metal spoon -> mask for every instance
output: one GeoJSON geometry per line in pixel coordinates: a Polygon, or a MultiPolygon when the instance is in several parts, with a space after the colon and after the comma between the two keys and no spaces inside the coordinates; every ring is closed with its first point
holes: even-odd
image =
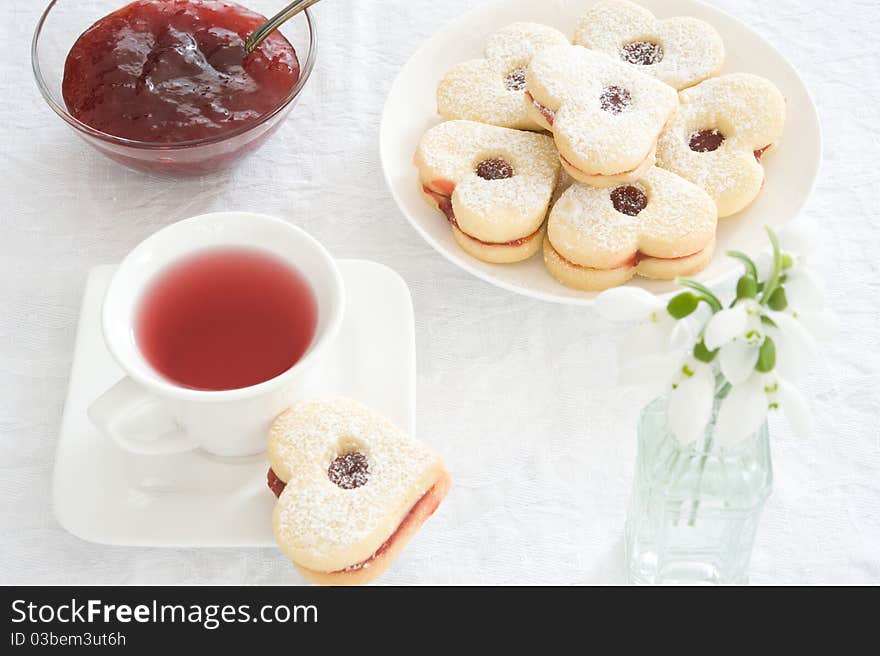
{"type": "Polygon", "coordinates": [[[245,56],[251,54],[270,34],[295,15],[317,3],[320,0],[295,0],[278,13],[269,19],[261,26],[248,36],[244,46],[245,50],[245,56]]]}

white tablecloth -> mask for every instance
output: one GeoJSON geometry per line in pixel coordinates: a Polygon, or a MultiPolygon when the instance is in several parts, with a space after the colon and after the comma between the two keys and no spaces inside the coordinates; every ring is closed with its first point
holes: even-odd
{"type": "MultiPolygon", "coordinates": [[[[419,436],[443,452],[456,482],[448,499],[382,581],[389,583],[503,583],[622,582],[622,530],[635,456],[635,418],[645,398],[608,384],[618,330],[587,309],[557,306],[513,295],[477,280],[437,255],[404,221],[385,189],[376,148],[382,102],[399,67],[425,37],[471,4],[462,0],[398,2],[327,0],[315,8],[322,43],[314,79],[278,137],[234,172],[192,180],[163,180],[126,171],[89,149],[44,105],[32,82],[27,41],[44,1],[3,0],[0,39],[8,51],[0,60],[0,115],[3,127],[0,179],[0,491],[0,583],[298,583],[302,580],[276,549],[136,549],[92,545],[67,534],[53,519],[50,501],[54,450],[67,384],[79,305],[88,268],[117,261],[143,238],[171,222],[206,211],[246,208],[282,216],[310,231],[338,256],[372,258],[398,270],[411,286],[417,318],[419,436]]],[[[804,1],[714,0],[775,44],[800,70],[820,109],[826,151],[821,178],[806,211],[822,224],[819,266],[842,324],[841,335],[804,385],[819,421],[812,439],[795,438],[781,419],[771,423],[776,485],[762,521],[752,563],[752,582],[880,582],[880,404],[878,389],[880,307],[878,142],[880,78],[875,47],[880,21],[876,0],[804,1]]]]}

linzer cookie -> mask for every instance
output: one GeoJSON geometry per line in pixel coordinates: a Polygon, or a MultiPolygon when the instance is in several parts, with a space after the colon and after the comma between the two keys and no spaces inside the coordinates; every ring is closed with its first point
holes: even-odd
{"type": "Polygon", "coordinates": [[[635,67],[640,71],[653,76],[679,90],[689,87],[719,73],[724,62],[725,52],[721,37],[713,27],[704,21],[689,17],[678,17],[659,20],[648,10],[627,0],[602,0],[591,7],[580,19],[575,32],[574,43],[599,51],[635,67]]]}
{"type": "Polygon", "coordinates": [[[738,73],[710,79],[680,93],[681,106],[678,117],[658,141],[657,164],[686,178],[701,187],[715,200],[720,218],[731,215],[742,210],[754,200],[763,186],[765,176],[761,160],[780,143],[785,123],[786,105],[781,92],[767,79],[752,74],[738,73]]]}
{"type": "Polygon", "coordinates": [[[713,254],[717,220],[715,204],[703,190],[673,173],[652,166],[638,182],[603,189],[575,183],[562,195],[551,211],[544,243],[544,258],[548,271],[563,284],[580,290],[601,290],[620,285],[636,275],[659,279],[669,279],[698,272],[708,264],[713,254]]]}
{"type": "Polygon", "coordinates": [[[425,445],[407,436],[390,422],[362,404],[352,400],[340,398],[299,403],[278,417],[271,428],[269,444],[269,486],[278,498],[273,514],[274,537],[280,548],[307,579],[320,584],[347,585],[366,583],[381,575],[442,501],[450,486],[450,478],[439,456],[425,445]]]}
{"type": "Polygon", "coordinates": [[[526,75],[526,103],[530,116],[553,133],[563,167],[575,179],[586,184],[601,187],[638,180],[653,164],[657,138],[674,116],[678,103],[677,94],[673,88],[621,62],[580,46],[560,46],[543,51],[533,58],[526,75]]]}
{"type": "Polygon", "coordinates": [[[445,214],[452,228],[455,239],[462,249],[476,258],[492,263],[511,263],[529,258],[540,249],[544,222],[560,169],[558,157],[552,139],[548,136],[478,123],[458,120],[442,123],[430,129],[423,135],[415,154],[422,190],[427,201],[445,214]]]}
{"type": "Polygon", "coordinates": [[[466,61],[449,70],[440,81],[437,92],[438,113],[446,119],[464,119],[517,129],[538,129],[538,125],[528,117],[522,99],[525,86],[525,71],[528,64],[536,53],[553,46],[567,44],[568,40],[562,33],[552,28],[535,23],[519,22],[505,27],[489,37],[484,50],[484,58],[466,61]]]}

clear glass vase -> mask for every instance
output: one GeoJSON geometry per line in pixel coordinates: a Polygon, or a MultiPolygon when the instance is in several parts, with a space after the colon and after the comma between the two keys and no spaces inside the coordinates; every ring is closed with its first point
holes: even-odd
{"type": "Polygon", "coordinates": [[[722,449],[713,444],[714,421],[710,423],[702,438],[687,446],[681,446],[667,428],[666,399],[662,398],[651,403],[642,411],[638,431],[638,450],[633,490],[625,530],[626,557],[629,580],[634,583],[659,584],[747,584],[750,558],[761,512],[772,487],[772,471],[767,427],[766,423],[753,435],[731,448],[722,449]]]}

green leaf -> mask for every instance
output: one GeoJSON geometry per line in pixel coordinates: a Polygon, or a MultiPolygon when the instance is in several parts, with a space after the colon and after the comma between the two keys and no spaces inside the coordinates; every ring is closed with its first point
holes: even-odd
{"type": "Polygon", "coordinates": [[[730,250],[725,252],[727,256],[737,259],[743,262],[746,268],[746,273],[752,276],[757,281],[758,275],[757,268],[754,262],[747,254],[734,250],[730,250]]]}
{"type": "Polygon", "coordinates": [[[701,339],[694,347],[693,352],[694,357],[698,360],[705,363],[711,363],[718,354],[718,349],[710,352],[701,339]]]}
{"type": "Polygon", "coordinates": [[[782,270],[786,270],[792,267],[793,263],[792,257],[789,254],[785,253],[782,256],[782,270]]]}
{"type": "Polygon", "coordinates": [[[765,373],[772,371],[775,366],[776,354],[775,344],[770,337],[766,337],[759,350],[759,356],[755,368],[758,372],[765,373]]]}
{"type": "Polygon", "coordinates": [[[682,319],[690,315],[697,307],[701,299],[691,292],[682,292],[670,300],[667,306],[667,310],[670,315],[676,319],[682,319]]]}
{"type": "Polygon", "coordinates": [[[781,311],[787,308],[787,300],[785,291],[783,287],[778,287],[769,299],[768,305],[772,310],[781,311]]]}
{"type": "Polygon", "coordinates": [[[757,280],[749,274],[746,274],[738,280],[736,292],[737,299],[750,298],[755,298],[757,294],[757,280]]]}
{"type": "Polygon", "coordinates": [[[722,310],[723,306],[720,300],[716,297],[712,291],[702,284],[692,280],[683,278],[679,278],[675,281],[681,285],[697,291],[700,295],[702,300],[706,302],[713,310],[713,312],[718,312],[722,310]]]}

